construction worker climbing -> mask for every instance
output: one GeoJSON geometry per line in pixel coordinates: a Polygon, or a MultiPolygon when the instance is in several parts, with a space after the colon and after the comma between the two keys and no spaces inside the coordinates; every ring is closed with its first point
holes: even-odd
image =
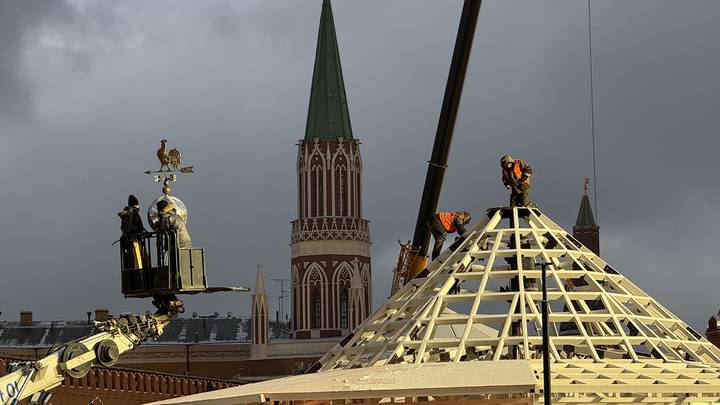
{"type": "Polygon", "coordinates": [[[457,232],[460,237],[465,233],[464,225],[469,223],[471,219],[470,213],[463,211],[458,212],[441,212],[434,215],[428,220],[428,226],[435,241],[431,257],[433,260],[439,256],[448,232],[452,233],[457,232]]]}
{"type": "Polygon", "coordinates": [[[526,207],[530,205],[529,197],[530,187],[530,178],[532,174],[532,168],[525,162],[519,159],[513,159],[510,155],[506,155],[501,158],[502,178],[503,183],[507,189],[511,190],[510,207],[526,207]]]}

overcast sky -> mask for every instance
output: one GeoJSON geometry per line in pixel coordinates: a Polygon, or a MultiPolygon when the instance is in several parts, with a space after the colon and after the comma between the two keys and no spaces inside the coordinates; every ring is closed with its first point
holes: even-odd
{"type": "MultiPolygon", "coordinates": [[[[321,0],[169,1],[0,1],[0,253],[2,281],[1,320],[16,320],[20,310],[34,310],[36,319],[83,319],[86,311],[105,306],[115,313],[152,309],[149,300],[123,300],[119,289],[119,247],[109,245],[119,236],[118,212],[131,191],[139,197],[144,209],[161,191],[143,171],[157,166],[155,152],[162,137],[178,148],[197,171],[172,187],[190,208],[189,228],[195,245],[206,247],[209,283],[254,286],[255,265],[262,262],[275,311],[280,286],[269,278],[289,278],[289,222],[296,217],[296,142],[304,133],[321,0]]],[[[720,128],[720,24],[720,1],[605,0],[592,2],[599,221],[603,258],[702,333],[708,317],[718,310],[718,217],[717,156],[720,128]]],[[[535,169],[533,197],[544,212],[569,229],[575,221],[584,176],[592,175],[587,2],[576,0],[485,0],[482,7],[440,207],[475,212],[506,203],[507,195],[498,178],[498,158],[508,152],[527,160],[535,169]]],[[[354,134],[363,142],[365,217],[371,221],[375,306],[385,301],[398,246],[396,239],[411,239],[461,8],[459,0],[334,0],[333,7],[354,134]]],[[[187,312],[249,315],[249,295],[220,294],[187,298],[187,312]]]]}

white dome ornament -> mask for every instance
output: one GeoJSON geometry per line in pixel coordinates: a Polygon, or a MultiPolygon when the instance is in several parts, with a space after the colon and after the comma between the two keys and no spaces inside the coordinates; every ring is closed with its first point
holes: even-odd
{"type": "Polygon", "coordinates": [[[185,224],[187,224],[188,211],[185,205],[182,200],[175,196],[169,195],[163,195],[154,200],[149,206],[147,214],[147,218],[148,222],[154,230],[159,219],[159,214],[157,208],[157,203],[161,201],[166,201],[174,204],[176,213],[180,216],[185,224]]]}

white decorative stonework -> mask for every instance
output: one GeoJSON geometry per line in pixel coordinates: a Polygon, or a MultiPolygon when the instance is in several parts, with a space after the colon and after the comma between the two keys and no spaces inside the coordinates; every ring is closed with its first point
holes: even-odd
{"type": "Polygon", "coordinates": [[[292,221],[291,239],[291,243],[295,243],[303,241],[326,240],[356,240],[366,242],[370,242],[369,227],[368,221],[360,218],[342,217],[318,217],[316,218],[304,218],[292,221]]]}

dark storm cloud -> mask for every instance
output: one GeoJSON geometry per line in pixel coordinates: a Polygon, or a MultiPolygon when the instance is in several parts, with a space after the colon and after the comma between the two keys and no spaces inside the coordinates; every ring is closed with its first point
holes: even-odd
{"type": "Polygon", "coordinates": [[[0,5],[0,118],[20,118],[27,115],[31,106],[32,87],[23,71],[22,56],[26,38],[41,25],[50,24],[56,20],[67,18],[70,10],[64,1],[43,0],[24,2],[9,0],[1,0],[0,5]]]}
{"type": "MultiPolygon", "coordinates": [[[[115,214],[131,191],[145,207],[160,191],[141,171],[156,167],[154,152],[163,137],[179,148],[198,172],[173,186],[190,208],[189,227],[195,243],[208,249],[208,276],[212,285],[253,285],[255,264],[265,264],[266,286],[275,297],[279,286],[268,279],[289,277],[289,223],[296,215],[295,141],[303,136],[321,2],[278,1],[122,2],[76,1],[71,10],[59,2],[2,2],[0,42],[0,99],[14,102],[0,114],[22,117],[32,99],[35,115],[20,128],[0,123],[0,132],[30,136],[0,138],[0,189],[4,190],[0,216],[0,248],[4,280],[3,319],[14,318],[21,309],[33,309],[41,319],[78,318],[96,307],[108,307],[114,312],[148,310],[149,302],[119,298],[117,247],[110,247],[120,228],[115,214]],[[74,16],[49,29],[37,30],[62,13],[74,16]]],[[[593,1],[594,64],[598,163],[598,207],[603,257],[669,308],[699,329],[715,307],[718,190],[714,186],[718,102],[719,34],[713,18],[720,13],[720,3],[698,0],[679,3],[646,1],[593,1]]],[[[586,1],[484,1],[440,208],[475,211],[505,203],[508,198],[498,179],[498,157],[509,152],[529,161],[536,171],[534,197],[546,213],[568,229],[574,222],[584,176],[592,175],[586,1]]],[[[425,0],[355,2],[336,0],[333,5],[354,133],[363,143],[365,217],[372,221],[374,305],[384,302],[397,252],[396,240],[411,238],[462,2],[425,0]]],[[[249,314],[249,296],[219,295],[188,298],[190,312],[249,314]]]]}

